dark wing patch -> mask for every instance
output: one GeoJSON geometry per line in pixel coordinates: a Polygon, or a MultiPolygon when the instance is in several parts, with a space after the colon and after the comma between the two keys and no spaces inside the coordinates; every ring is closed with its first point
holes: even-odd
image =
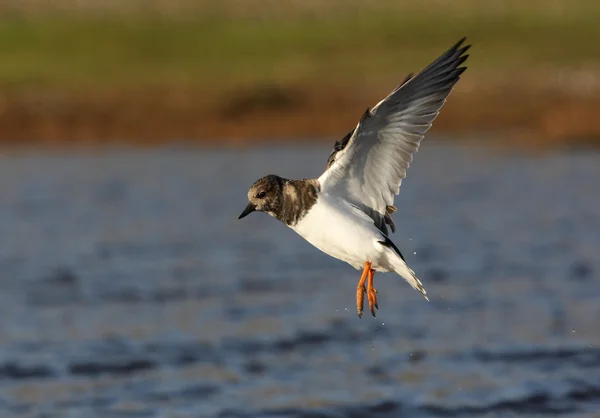
{"type": "MultiPolygon", "coordinates": [[[[328,158],[326,168],[327,170],[335,161],[335,156],[346,147],[355,131],[356,128],[354,128],[339,141],[336,141],[334,145],[334,149],[328,158]]],[[[361,117],[359,122],[361,122],[370,116],[370,108],[367,108],[363,115],[361,117]]]]}
{"type": "Polygon", "coordinates": [[[333,151],[332,152],[328,158],[326,166],[326,170],[327,169],[335,162],[335,157],[337,153],[344,149],[347,145],[355,130],[354,128],[353,130],[348,133],[342,140],[338,141],[335,142],[333,151]]]}
{"type": "Polygon", "coordinates": [[[364,121],[366,119],[371,116],[370,108],[368,106],[365,112],[364,112],[359,121],[359,123],[364,121]]]}
{"type": "Polygon", "coordinates": [[[394,243],[386,236],[384,241],[379,241],[382,245],[392,248],[400,257],[402,260],[406,262],[406,261],[400,251],[394,243]]]}

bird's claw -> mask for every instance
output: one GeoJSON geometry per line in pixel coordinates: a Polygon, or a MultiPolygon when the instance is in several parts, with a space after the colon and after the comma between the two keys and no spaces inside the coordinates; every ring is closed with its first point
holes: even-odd
{"type": "Polygon", "coordinates": [[[375,288],[371,288],[367,291],[370,310],[374,318],[375,316],[376,318],[376,309],[378,310],[379,309],[376,295],[378,293],[376,289],[375,288]]]}

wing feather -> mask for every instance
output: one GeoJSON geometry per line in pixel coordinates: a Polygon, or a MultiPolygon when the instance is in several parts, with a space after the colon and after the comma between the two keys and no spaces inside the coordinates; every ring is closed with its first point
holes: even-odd
{"type": "Polygon", "coordinates": [[[463,38],[414,77],[410,75],[395,89],[371,110],[367,109],[354,130],[350,132],[340,141],[336,143],[333,151],[328,160],[326,170],[319,179],[323,192],[340,195],[358,207],[370,216],[381,231],[387,234],[387,225],[395,232],[395,228],[391,215],[395,211],[394,198],[399,192],[402,182],[424,135],[430,128],[453,88],[466,68],[462,65],[468,57],[466,53],[470,46],[462,46],[465,40],[463,38]]]}

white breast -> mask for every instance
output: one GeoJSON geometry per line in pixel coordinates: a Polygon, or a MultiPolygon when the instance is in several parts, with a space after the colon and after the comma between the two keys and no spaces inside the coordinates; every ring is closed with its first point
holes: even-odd
{"type": "Polygon", "coordinates": [[[320,192],[317,202],[299,222],[292,228],[310,243],[327,254],[348,263],[357,269],[361,269],[366,261],[375,261],[380,255],[380,246],[375,244],[384,238],[369,216],[347,202],[320,192]]]}

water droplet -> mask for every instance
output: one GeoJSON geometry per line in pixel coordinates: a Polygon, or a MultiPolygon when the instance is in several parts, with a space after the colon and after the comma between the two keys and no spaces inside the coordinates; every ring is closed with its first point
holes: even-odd
{"type": "Polygon", "coordinates": [[[346,306],[345,311],[348,311],[348,308],[346,306]]]}
{"type": "Polygon", "coordinates": [[[382,326],[385,325],[384,321],[383,323],[382,321],[382,326]]]}
{"type": "Polygon", "coordinates": [[[574,333],[575,333],[575,329],[572,329],[571,332],[574,333]]]}
{"type": "Polygon", "coordinates": [[[417,252],[415,251],[413,253],[415,256],[417,252]]]}

